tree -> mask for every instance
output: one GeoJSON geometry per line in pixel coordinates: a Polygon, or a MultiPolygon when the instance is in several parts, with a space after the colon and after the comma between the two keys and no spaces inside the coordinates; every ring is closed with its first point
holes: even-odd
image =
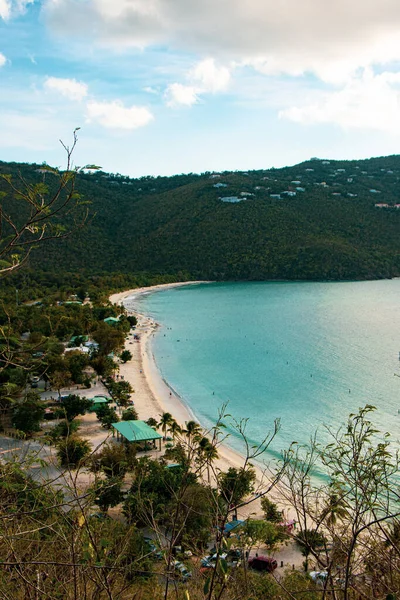
{"type": "Polygon", "coordinates": [[[97,409],[96,408],[96,413],[97,417],[101,424],[105,429],[111,429],[112,423],[115,423],[119,421],[119,418],[115,410],[108,405],[104,404],[97,409]]]}
{"type": "Polygon", "coordinates": [[[92,334],[93,339],[99,344],[98,353],[102,356],[106,356],[117,351],[124,346],[125,336],[124,332],[103,322],[98,325],[96,330],[92,334]]]}
{"type": "Polygon", "coordinates": [[[175,441],[176,436],[180,434],[182,431],[181,427],[179,425],[175,419],[172,419],[169,424],[169,428],[168,429],[169,433],[171,433],[174,441],[175,441]]]}
{"type": "Polygon", "coordinates": [[[113,398],[119,405],[124,406],[128,404],[131,395],[134,391],[131,385],[128,381],[122,380],[124,381],[110,381],[111,384],[109,388],[113,398]]]}
{"type": "Polygon", "coordinates": [[[248,554],[254,546],[258,547],[259,545],[264,544],[267,539],[271,538],[271,524],[266,521],[260,520],[250,519],[246,521],[240,536],[241,543],[243,543],[248,554]]]}
{"type": "Polygon", "coordinates": [[[51,386],[57,390],[59,397],[61,397],[61,389],[71,384],[72,377],[70,372],[66,370],[55,370],[49,377],[51,386]]]}
{"type": "Polygon", "coordinates": [[[89,359],[88,355],[83,353],[79,351],[72,351],[67,354],[66,360],[67,368],[71,375],[71,378],[74,383],[81,384],[85,381],[84,369],[89,365],[89,359]]]}
{"type": "Polygon", "coordinates": [[[270,522],[274,523],[278,523],[282,522],[283,517],[282,512],[275,503],[270,500],[266,495],[261,500],[261,507],[264,513],[265,519],[270,522]]]}
{"type": "Polygon", "coordinates": [[[59,443],[57,453],[61,466],[66,467],[74,467],[78,466],[87,458],[91,451],[91,447],[89,442],[75,435],[68,437],[59,443]]]}
{"type": "Polygon", "coordinates": [[[205,465],[207,469],[207,474],[209,486],[211,483],[210,469],[212,464],[218,457],[218,451],[215,444],[212,443],[207,437],[203,437],[199,436],[198,440],[197,451],[197,461],[201,470],[203,465],[205,465]]]}
{"type": "MultiPolygon", "coordinates": [[[[386,526],[399,516],[398,468],[399,460],[396,452],[392,451],[388,435],[381,435],[368,418],[374,407],[367,405],[356,413],[350,415],[346,427],[337,431],[328,430],[333,441],[322,448],[314,439],[308,448],[291,448],[287,457],[285,475],[280,484],[281,492],[295,509],[298,526],[297,538],[302,544],[306,558],[311,555],[318,568],[328,572],[329,576],[324,584],[327,591],[335,590],[336,583],[332,574],[339,568],[343,599],[348,600],[354,590],[364,594],[363,581],[356,576],[365,569],[370,555],[387,540],[386,526]],[[321,469],[321,463],[327,475],[328,483],[316,482],[313,476],[317,468],[321,469]]],[[[393,561],[386,558],[379,561],[379,574],[376,569],[370,572],[369,587],[382,590],[382,582],[400,580],[400,568],[394,578],[392,569],[393,561]]],[[[385,593],[393,591],[388,585],[385,593]]],[[[400,553],[397,547],[396,553],[399,560],[400,553]]]]}
{"type": "Polygon", "coordinates": [[[38,398],[37,394],[29,393],[25,401],[14,406],[12,418],[14,427],[28,435],[40,430],[40,423],[43,419],[45,412],[45,408],[38,398]]]}
{"type": "Polygon", "coordinates": [[[101,510],[106,513],[110,507],[114,507],[124,500],[124,494],[121,489],[122,483],[120,478],[113,477],[106,480],[100,481],[94,486],[93,491],[95,495],[95,501],[101,510]]]}
{"type": "Polygon", "coordinates": [[[98,169],[96,165],[87,165],[81,168],[72,166],[72,156],[77,143],[77,128],[73,133],[73,142],[71,148],[62,143],[67,155],[66,169],[62,171],[45,165],[41,167],[43,182],[34,184],[28,183],[23,176],[19,174],[19,180],[16,184],[11,175],[0,173],[0,182],[4,184],[0,192],[0,198],[2,206],[0,213],[0,230],[2,234],[0,242],[0,275],[8,275],[25,265],[34,247],[48,240],[66,238],[74,231],[82,227],[88,219],[88,211],[87,204],[75,190],[76,176],[85,169],[98,169]],[[72,225],[65,227],[65,215],[73,215],[72,225]],[[18,201],[8,204],[8,211],[4,205],[6,200],[10,195],[18,201]],[[53,178],[51,189],[46,183],[46,179],[53,178]]]}
{"type": "Polygon", "coordinates": [[[256,476],[254,468],[250,467],[246,469],[242,468],[238,469],[233,467],[230,467],[227,472],[222,472],[219,477],[219,484],[220,494],[224,501],[229,505],[236,505],[253,491],[256,478],[256,476]]]}
{"type": "Polygon", "coordinates": [[[132,353],[128,350],[123,350],[120,355],[120,358],[123,363],[125,363],[131,360],[132,358],[132,353]]]}
{"type": "Polygon", "coordinates": [[[138,418],[138,414],[135,408],[133,407],[129,407],[129,408],[123,411],[122,414],[122,420],[124,421],[137,420],[138,418]]]}
{"type": "Polygon", "coordinates": [[[193,420],[191,421],[186,422],[186,428],[184,431],[188,439],[188,444],[190,445],[192,439],[201,432],[201,428],[199,424],[193,420]]]}
{"type": "Polygon", "coordinates": [[[108,377],[112,374],[115,367],[115,363],[111,357],[103,355],[96,355],[91,358],[90,363],[92,367],[100,377],[108,377]]]}
{"type": "Polygon", "coordinates": [[[147,418],[146,424],[150,426],[151,427],[156,428],[158,424],[157,420],[152,417],[151,416],[148,420],[147,418]]]}
{"type": "Polygon", "coordinates": [[[83,415],[90,409],[92,405],[92,401],[85,397],[73,394],[71,394],[61,400],[60,405],[61,410],[65,416],[68,421],[71,421],[79,415],[83,415]]]}
{"type": "Polygon", "coordinates": [[[65,438],[77,432],[79,428],[79,421],[73,420],[75,421],[70,421],[63,419],[53,427],[49,435],[50,435],[52,439],[56,440],[60,438],[65,438]]]}
{"type": "Polygon", "coordinates": [[[162,428],[163,435],[164,441],[165,439],[168,426],[170,425],[173,419],[172,415],[168,412],[165,412],[160,415],[160,421],[157,425],[162,428]]]}
{"type": "Polygon", "coordinates": [[[211,536],[212,528],[215,518],[215,501],[212,490],[198,483],[193,483],[187,487],[182,496],[182,502],[186,507],[186,511],[182,511],[180,515],[182,531],[182,540],[178,538],[177,543],[181,543],[186,547],[195,551],[206,548],[211,536]]]}
{"type": "Polygon", "coordinates": [[[131,327],[136,327],[137,323],[137,318],[133,315],[129,315],[126,317],[131,327]]]}
{"type": "Polygon", "coordinates": [[[107,478],[123,478],[128,470],[133,468],[135,464],[135,455],[136,453],[135,446],[131,444],[128,445],[110,442],[103,445],[101,449],[92,457],[92,470],[97,471],[102,470],[107,478]]]}

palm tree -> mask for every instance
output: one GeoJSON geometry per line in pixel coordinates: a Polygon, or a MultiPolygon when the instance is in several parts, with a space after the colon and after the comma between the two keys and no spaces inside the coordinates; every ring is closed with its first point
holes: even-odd
{"type": "Polygon", "coordinates": [[[186,430],[183,431],[186,435],[188,439],[188,445],[190,445],[191,441],[194,437],[200,433],[201,429],[200,425],[194,421],[193,420],[186,422],[186,430]]]}
{"type": "Polygon", "coordinates": [[[158,425],[162,429],[163,435],[164,441],[166,437],[167,428],[173,420],[171,413],[167,412],[165,412],[160,415],[160,421],[158,425]]]}
{"type": "Polygon", "coordinates": [[[169,428],[168,430],[172,435],[174,443],[176,435],[182,433],[182,430],[178,423],[177,423],[175,419],[172,419],[169,424],[169,428]]]}
{"type": "Polygon", "coordinates": [[[344,496],[344,491],[340,485],[341,484],[332,483],[330,487],[327,500],[325,507],[323,511],[323,518],[326,519],[326,523],[328,527],[334,527],[338,520],[342,520],[348,515],[346,502],[344,496]]]}
{"type": "Polygon", "coordinates": [[[213,461],[218,458],[218,452],[215,446],[205,437],[199,438],[197,452],[199,465],[201,471],[202,464],[206,464],[208,482],[210,485],[210,468],[213,461]]]}
{"type": "Polygon", "coordinates": [[[211,466],[213,462],[219,458],[218,452],[216,446],[209,442],[203,450],[204,455],[207,465],[207,473],[209,486],[211,484],[210,471],[211,466]]]}

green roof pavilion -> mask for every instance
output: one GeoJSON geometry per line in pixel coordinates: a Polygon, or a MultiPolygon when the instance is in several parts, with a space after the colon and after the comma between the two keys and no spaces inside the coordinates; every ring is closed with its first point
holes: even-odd
{"type": "Polygon", "coordinates": [[[90,409],[89,408],[90,412],[94,412],[102,405],[107,404],[111,402],[111,398],[103,396],[96,396],[92,398],[89,399],[92,401],[92,405],[90,409]]]}
{"type": "Polygon", "coordinates": [[[119,323],[119,319],[114,317],[107,317],[109,318],[105,318],[104,321],[105,323],[110,325],[114,325],[119,323]]]}
{"type": "Polygon", "coordinates": [[[117,439],[123,438],[128,441],[133,443],[137,442],[154,441],[159,440],[159,447],[161,451],[161,442],[162,436],[143,421],[137,420],[130,421],[123,421],[111,424],[113,428],[117,433],[117,439]]]}

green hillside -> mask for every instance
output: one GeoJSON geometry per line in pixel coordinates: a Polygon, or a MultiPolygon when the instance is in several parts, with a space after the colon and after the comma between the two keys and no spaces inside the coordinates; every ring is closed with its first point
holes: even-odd
{"type": "MultiPolygon", "coordinates": [[[[400,276],[400,209],[394,206],[400,203],[400,155],[359,161],[333,161],[314,159],[292,167],[245,172],[210,173],[134,179],[102,172],[78,175],[77,188],[91,203],[92,221],[83,229],[65,241],[51,242],[36,251],[29,264],[33,269],[103,274],[113,272],[130,273],[185,274],[194,278],[221,279],[361,279],[400,276]],[[382,208],[374,206],[380,203],[390,205],[382,208]]],[[[0,163],[0,173],[23,174],[27,181],[42,181],[44,176],[38,165],[0,163]]],[[[9,195],[2,201],[11,211],[16,204],[9,195]]],[[[51,175],[45,175],[47,183],[51,186],[51,175]]],[[[0,189],[7,189],[3,182],[0,189]]]]}

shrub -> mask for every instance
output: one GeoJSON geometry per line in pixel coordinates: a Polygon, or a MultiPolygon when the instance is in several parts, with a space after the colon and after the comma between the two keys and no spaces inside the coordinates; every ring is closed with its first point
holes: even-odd
{"type": "Polygon", "coordinates": [[[264,496],[261,500],[261,507],[263,511],[266,520],[275,523],[279,523],[283,520],[282,512],[275,503],[271,501],[268,497],[264,496]]]}
{"type": "Polygon", "coordinates": [[[89,442],[77,436],[70,436],[59,443],[57,453],[61,465],[65,467],[72,467],[77,466],[90,454],[91,448],[89,442]]]}
{"type": "Polygon", "coordinates": [[[65,438],[76,433],[80,425],[79,421],[75,421],[69,422],[64,419],[54,426],[50,433],[50,437],[54,439],[65,438]]]}
{"type": "Polygon", "coordinates": [[[40,423],[44,416],[45,412],[43,404],[37,400],[36,395],[29,395],[25,401],[19,404],[16,404],[13,411],[12,420],[14,427],[28,435],[32,435],[32,432],[40,431],[40,423]]]}
{"type": "Polygon", "coordinates": [[[119,421],[119,417],[114,409],[107,405],[101,405],[96,411],[96,415],[102,426],[107,429],[111,429],[112,423],[119,421]]]}
{"type": "Polygon", "coordinates": [[[135,408],[131,407],[123,411],[122,416],[122,420],[124,421],[137,420],[138,418],[138,414],[135,408]]]}

